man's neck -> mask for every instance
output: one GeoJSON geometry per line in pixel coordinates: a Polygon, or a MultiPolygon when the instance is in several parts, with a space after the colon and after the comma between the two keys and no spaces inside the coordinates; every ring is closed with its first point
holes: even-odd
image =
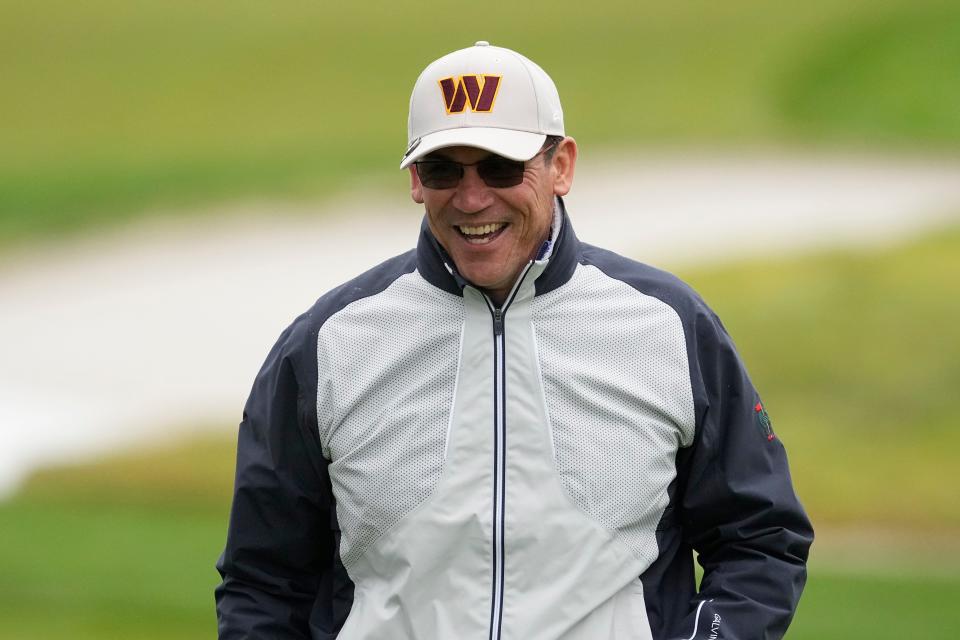
{"type": "MultiPolygon", "coordinates": [[[[530,256],[529,261],[547,260],[552,254],[562,223],[562,218],[559,205],[555,199],[553,223],[545,236],[537,246],[537,250],[530,256]]],[[[514,276],[509,287],[497,289],[482,289],[483,292],[497,308],[501,307],[506,300],[512,288],[516,286],[517,282],[524,270],[522,267],[514,276]]]]}

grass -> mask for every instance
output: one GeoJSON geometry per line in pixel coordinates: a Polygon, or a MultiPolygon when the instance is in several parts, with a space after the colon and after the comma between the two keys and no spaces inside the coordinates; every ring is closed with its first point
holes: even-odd
{"type": "MultiPolygon", "coordinates": [[[[775,429],[788,446],[797,487],[822,536],[815,545],[809,582],[789,636],[791,640],[953,638],[948,616],[960,596],[960,568],[955,551],[960,511],[954,492],[960,473],[954,462],[960,419],[953,397],[960,383],[960,338],[954,326],[960,310],[960,228],[897,247],[731,265],[684,274],[716,308],[739,344],[773,417],[775,429]],[[877,528],[897,531],[892,543],[877,544],[877,528]],[[848,528],[845,543],[830,531],[836,526],[848,528]]],[[[211,437],[172,446],[118,454],[97,462],[44,470],[35,474],[18,495],[0,506],[0,639],[210,638],[216,632],[212,592],[219,579],[213,567],[224,542],[234,454],[233,438],[211,437]]]]}
{"type": "Polygon", "coordinates": [[[955,400],[960,383],[960,336],[955,325],[960,317],[960,229],[954,228],[911,244],[883,251],[843,252],[733,265],[684,274],[719,313],[736,342],[771,415],[775,430],[787,444],[798,492],[819,523],[837,524],[856,523],[909,528],[960,528],[960,507],[954,488],[960,485],[960,470],[955,463],[955,452],[960,449],[960,415],[955,400]]]}
{"type": "Polygon", "coordinates": [[[131,219],[162,209],[173,211],[227,198],[321,198],[354,179],[385,180],[393,174],[405,143],[405,115],[410,88],[418,70],[442,53],[483,38],[520,49],[549,68],[563,94],[568,130],[588,149],[653,144],[742,144],[816,141],[825,143],[940,146],[956,151],[960,142],[960,109],[956,109],[960,7],[946,0],[810,1],[798,7],[748,0],[719,3],[669,3],[610,1],[598,5],[540,0],[511,5],[502,20],[492,6],[423,2],[414,11],[385,0],[357,3],[184,1],[39,0],[32,3],[0,2],[0,74],[4,81],[4,100],[0,101],[0,245],[131,219]]]}
{"type": "Polygon", "coordinates": [[[787,636],[790,640],[899,640],[910,637],[922,638],[926,640],[951,640],[957,634],[952,622],[956,599],[960,594],[960,579],[919,575],[890,577],[871,575],[843,574],[826,569],[821,571],[814,564],[794,622],[787,636]]]}
{"type": "MultiPolygon", "coordinates": [[[[226,525],[225,501],[211,502],[207,511],[159,509],[142,505],[79,504],[64,500],[37,500],[28,494],[0,507],[0,620],[0,639],[31,640],[138,638],[211,638],[216,634],[212,592],[219,579],[212,565],[222,548],[226,525]]],[[[898,639],[909,636],[933,640],[953,638],[946,618],[960,594],[960,578],[916,572],[908,575],[836,571],[815,562],[789,638],[793,640],[898,639]]]]}
{"type": "Polygon", "coordinates": [[[818,50],[796,67],[782,74],[779,104],[782,112],[807,136],[845,140],[861,140],[866,137],[888,144],[895,144],[912,139],[936,146],[955,145],[960,138],[960,119],[957,108],[960,103],[960,85],[956,81],[960,71],[960,9],[955,4],[884,13],[859,25],[824,34],[818,50]]]}
{"type": "Polygon", "coordinates": [[[17,640],[137,638],[215,638],[216,630],[212,591],[220,579],[213,566],[224,544],[232,478],[233,452],[229,441],[203,438],[179,446],[124,453],[95,463],[49,469],[35,476],[20,495],[0,506],[0,583],[0,638],[17,640]]]}
{"type": "Polygon", "coordinates": [[[207,638],[215,636],[212,590],[219,578],[212,567],[222,545],[225,518],[222,505],[207,515],[157,511],[142,507],[16,502],[0,506],[0,563],[4,568],[0,578],[0,638],[20,639],[91,638],[207,638]]]}

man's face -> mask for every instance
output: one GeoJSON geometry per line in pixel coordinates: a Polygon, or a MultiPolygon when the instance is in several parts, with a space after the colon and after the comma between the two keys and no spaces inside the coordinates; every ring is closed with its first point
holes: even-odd
{"type": "MultiPolygon", "coordinates": [[[[496,188],[487,186],[478,175],[475,166],[464,167],[464,176],[455,187],[444,189],[430,189],[421,184],[415,168],[410,166],[412,198],[425,206],[430,230],[451,257],[461,275],[475,285],[485,290],[497,304],[502,303],[526,263],[533,259],[548,236],[553,218],[554,195],[566,195],[570,188],[576,157],[576,144],[572,138],[565,138],[555,149],[551,160],[540,155],[526,162],[522,183],[512,187],[496,188]]],[[[430,154],[423,159],[447,159],[466,164],[474,163],[490,155],[488,151],[472,147],[449,147],[430,154]]]]}

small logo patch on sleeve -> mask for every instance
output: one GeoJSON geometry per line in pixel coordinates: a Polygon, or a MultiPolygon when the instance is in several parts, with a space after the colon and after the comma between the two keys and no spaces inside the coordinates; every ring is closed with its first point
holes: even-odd
{"type": "Polygon", "coordinates": [[[768,441],[772,441],[776,437],[772,429],[772,424],[768,413],[759,400],[754,407],[754,412],[757,424],[762,433],[768,441]]]}

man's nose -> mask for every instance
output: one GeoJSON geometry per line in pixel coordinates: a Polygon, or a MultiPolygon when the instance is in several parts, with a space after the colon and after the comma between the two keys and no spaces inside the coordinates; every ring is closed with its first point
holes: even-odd
{"type": "Polygon", "coordinates": [[[477,172],[476,166],[464,166],[463,175],[456,189],[452,203],[459,210],[468,213],[476,213],[492,205],[493,196],[491,188],[486,185],[477,172]]]}

